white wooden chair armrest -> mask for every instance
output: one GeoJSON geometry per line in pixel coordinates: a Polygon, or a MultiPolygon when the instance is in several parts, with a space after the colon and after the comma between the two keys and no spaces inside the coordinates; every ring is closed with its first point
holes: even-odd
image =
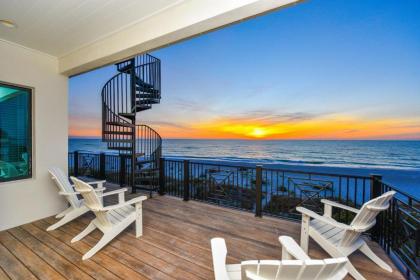
{"type": "Polygon", "coordinates": [[[102,194],[98,194],[98,196],[102,196],[103,197],[111,195],[113,195],[126,192],[127,191],[129,190],[126,188],[120,188],[122,189],[118,189],[113,191],[106,192],[102,194]]]}
{"type": "MultiPolygon", "coordinates": [[[[106,190],[106,188],[101,186],[102,187],[98,187],[94,189],[96,193],[97,192],[104,192],[102,191],[106,190]]],[[[74,189],[74,184],[72,184],[71,185],[74,189]]],[[[96,182],[92,182],[93,184],[96,182]]],[[[90,184],[92,183],[87,183],[90,184]]],[[[103,182],[105,182],[104,180],[103,182]]]]}
{"type": "Polygon", "coordinates": [[[103,197],[113,195],[118,194],[118,203],[123,203],[125,201],[124,194],[124,193],[129,190],[126,188],[122,188],[120,189],[104,193],[97,193],[98,197],[103,198],[103,197]]]}
{"type": "Polygon", "coordinates": [[[67,192],[61,191],[57,193],[60,195],[68,196],[71,195],[77,195],[81,193],[77,192],[67,192]]]}
{"type": "Polygon", "coordinates": [[[379,206],[367,205],[366,207],[371,210],[380,212],[388,209],[389,208],[389,204],[384,205],[386,206],[379,206]]]}
{"type": "Polygon", "coordinates": [[[318,214],[312,211],[302,207],[297,207],[296,210],[304,215],[308,216],[311,218],[319,220],[325,223],[344,230],[354,230],[352,227],[346,224],[340,223],[330,218],[325,217],[318,214]]]}
{"type": "Polygon", "coordinates": [[[108,211],[117,209],[130,205],[136,204],[141,202],[147,199],[147,197],[145,196],[139,196],[127,201],[113,205],[105,207],[99,210],[102,211],[108,211]]]}
{"type": "Polygon", "coordinates": [[[107,180],[100,180],[98,181],[94,181],[86,182],[87,184],[92,185],[101,185],[107,182],[105,181],[107,180]]]}
{"type": "Polygon", "coordinates": [[[352,207],[341,204],[337,202],[328,200],[327,199],[323,199],[322,198],[321,203],[329,205],[334,207],[339,208],[352,212],[356,213],[356,214],[360,212],[360,210],[352,207]]]}
{"type": "Polygon", "coordinates": [[[282,248],[282,260],[290,260],[294,259],[301,260],[310,260],[310,258],[296,242],[294,239],[288,236],[280,236],[279,239],[280,244],[281,242],[282,248]]]}

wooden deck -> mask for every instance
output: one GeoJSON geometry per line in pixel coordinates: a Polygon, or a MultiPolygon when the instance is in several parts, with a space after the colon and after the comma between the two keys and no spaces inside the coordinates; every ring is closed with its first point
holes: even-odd
{"type": "MultiPolygon", "coordinates": [[[[0,232],[0,279],[158,279],[213,279],[210,241],[212,237],[225,237],[228,248],[228,263],[235,263],[248,259],[281,259],[281,249],[278,239],[278,235],[289,235],[299,241],[300,224],[284,220],[265,217],[256,219],[253,214],[219,207],[193,201],[185,202],[179,199],[167,196],[157,196],[144,202],[144,235],[137,240],[134,235],[134,226],[130,227],[103,249],[89,260],[81,261],[82,255],[97,242],[101,235],[97,230],[81,241],[71,244],[70,240],[85,227],[92,217],[90,213],[52,232],[45,232],[46,228],[56,220],[52,217],[5,231],[0,232]]],[[[350,256],[351,261],[367,279],[404,279],[393,264],[394,272],[390,273],[382,270],[359,253],[350,256]]],[[[328,256],[311,241],[310,254],[312,258],[323,258],[328,256]]],[[[379,246],[372,244],[375,251],[390,264],[391,262],[379,246]]]]}

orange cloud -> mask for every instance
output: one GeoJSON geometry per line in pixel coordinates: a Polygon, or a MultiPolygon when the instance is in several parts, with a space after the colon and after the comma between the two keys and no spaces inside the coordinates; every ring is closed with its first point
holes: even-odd
{"type": "Polygon", "coordinates": [[[260,120],[256,119],[234,118],[224,118],[216,119],[210,122],[196,125],[194,128],[199,131],[203,131],[205,135],[211,138],[224,138],[273,139],[391,139],[420,139],[420,120],[391,119],[369,120],[365,120],[347,116],[333,115],[326,117],[310,119],[284,120],[277,121],[264,119],[260,120]]]}
{"type": "MultiPolygon", "coordinates": [[[[260,115],[247,117],[230,117],[216,118],[207,122],[192,124],[181,124],[174,122],[164,122],[160,121],[150,122],[149,125],[155,129],[165,138],[224,139],[350,139],[420,139],[420,119],[398,119],[394,118],[384,119],[365,119],[343,115],[309,116],[304,115],[266,116],[262,117],[260,115]]],[[[87,120],[79,123],[73,122],[68,133],[72,136],[101,136],[100,124],[95,121],[87,120]]]]}

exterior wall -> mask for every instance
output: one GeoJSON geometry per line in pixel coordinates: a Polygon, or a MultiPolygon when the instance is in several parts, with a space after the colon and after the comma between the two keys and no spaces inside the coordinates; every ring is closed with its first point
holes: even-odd
{"type": "Polygon", "coordinates": [[[13,182],[0,183],[0,231],[9,228],[56,214],[65,208],[65,201],[58,196],[56,188],[49,176],[47,169],[52,166],[58,166],[67,172],[68,126],[68,77],[58,74],[58,62],[56,58],[12,43],[0,40],[0,81],[29,87],[33,87],[33,110],[32,114],[33,126],[33,152],[32,156],[33,172],[32,178],[13,182]]]}

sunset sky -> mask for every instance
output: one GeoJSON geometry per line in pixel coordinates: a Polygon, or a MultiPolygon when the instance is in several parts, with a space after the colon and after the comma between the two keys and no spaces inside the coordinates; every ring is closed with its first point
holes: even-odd
{"type": "MultiPolygon", "coordinates": [[[[347,1],[309,0],[301,4],[244,22],[152,52],[162,60],[162,101],[150,110],[140,113],[140,119],[155,128],[165,138],[284,139],[420,139],[420,0],[359,0],[347,1]]],[[[101,135],[101,108],[100,91],[105,82],[116,73],[115,66],[109,66],[70,79],[70,136],[96,137],[101,135]]]]}

